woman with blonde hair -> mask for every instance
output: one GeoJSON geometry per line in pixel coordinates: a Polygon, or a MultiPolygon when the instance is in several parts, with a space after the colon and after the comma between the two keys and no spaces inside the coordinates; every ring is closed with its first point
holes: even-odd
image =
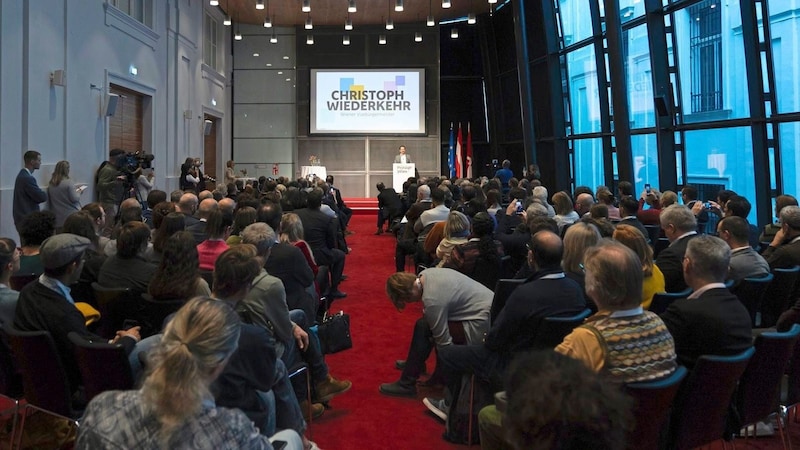
{"type": "MultiPolygon", "coordinates": [[[[140,391],[107,391],[94,398],[88,406],[79,430],[76,449],[109,448],[180,448],[207,449],[230,448],[272,449],[269,439],[259,433],[247,416],[239,410],[216,407],[209,386],[220,374],[237,347],[240,333],[240,321],[234,310],[224,302],[205,297],[196,297],[179,310],[167,326],[160,342],[148,358],[148,373],[140,391]]],[[[291,442],[293,448],[303,448],[298,434],[290,429],[276,434],[273,438],[291,442]]]]}
{"type": "MultiPolygon", "coordinates": [[[[585,294],[585,283],[583,267],[583,259],[585,254],[588,249],[596,245],[601,241],[602,237],[597,227],[593,224],[582,221],[578,221],[569,227],[566,232],[563,239],[563,244],[562,267],[566,276],[574,280],[583,288],[585,294]]],[[[594,310],[594,306],[592,302],[587,302],[587,306],[594,310]]]]}
{"type": "Polygon", "coordinates": [[[665,292],[665,279],[663,274],[653,261],[653,249],[647,244],[646,239],[638,229],[629,225],[621,224],[617,226],[612,238],[634,251],[640,259],[642,267],[643,277],[642,308],[648,309],[656,292],[665,292]]]}
{"type": "Polygon", "coordinates": [[[80,195],[86,187],[84,185],[76,186],[70,179],[69,175],[70,171],[70,162],[63,160],[57,163],[55,167],[47,189],[48,199],[48,209],[55,215],[56,221],[56,229],[60,230],[69,215],[80,210],[80,195]]]}
{"type": "Polygon", "coordinates": [[[575,223],[579,218],[577,212],[575,212],[572,200],[568,193],[560,191],[553,195],[552,200],[556,215],[552,218],[556,221],[560,232],[566,226],[575,223]]]}
{"type": "Polygon", "coordinates": [[[228,160],[226,164],[226,168],[224,178],[224,182],[226,186],[229,184],[234,183],[235,185],[236,180],[236,176],[234,168],[236,163],[232,160],[228,160]]]}
{"type": "Polygon", "coordinates": [[[440,260],[436,267],[443,267],[449,260],[453,249],[457,246],[467,242],[470,231],[470,222],[468,217],[463,213],[456,211],[451,211],[445,223],[443,233],[443,238],[436,249],[436,257],[440,260]]]}

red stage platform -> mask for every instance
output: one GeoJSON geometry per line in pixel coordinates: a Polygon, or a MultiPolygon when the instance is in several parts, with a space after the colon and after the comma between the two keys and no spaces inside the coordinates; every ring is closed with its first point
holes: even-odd
{"type": "Polygon", "coordinates": [[[353,210],[353,214],[362,215],[372,215],[377,214],[378,206],[377,198],[343,198],[345,204],[353,210]]]}

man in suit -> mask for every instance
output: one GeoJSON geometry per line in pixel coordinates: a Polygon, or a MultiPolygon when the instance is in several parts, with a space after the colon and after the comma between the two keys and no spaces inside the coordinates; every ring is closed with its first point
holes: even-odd
{"type": "Polygon", "coordinates": [[[347,206],[343,200],[339,189],[334,186],[334,176],[327,174],[326,181],[329,187],[329,194],[332,198],[338,211],[338,216],[340,220],[342,230],[347,234],[352,234],[351,232],[345,231],[348,224],[352,216],[352,209],[347,206]]]}
{"type": "Polygon", "coordinates": [[[636,227],[644,236],[646,240],[650,241],[649,233],[637,216],[639,208],[639,203],[631,196],[620,198],[619,206],[621,219],[617,224],[624,224],[636,227]]]}
{"type": "Polygon", "coordinates": [[[683,260],[688,242],[697,236],[697,225],[696,218],[687,207],[675,204],[661,211],[660,219],[661,227],[665,236],[670,241],[670,245],[659,253],[656,264],[664,275],[666,292],[680,292],[688,287],[683,275],[683,260]]]}
{"type": "Polygon", "coordinates": [[[692,211],[696,217],[697,231],[701,233],[705,232],[706,225],[709,220],[708,212],[702,207],[703,202],[698,199],[698,190],[694,186],[686,185],[680,192],[681,198],[684,205],[692,211]],[[695,204],[699,204],[697,208],[695,208],[695,204]]]}
{"type": "Polygon", "coordinates": [[[721,220],[718,224],[717,229],[717,233],[720,238],[727,243],[731,250],[731,255],[728,278],[737,281],[749,277],[761,277],[766,275],[770,272],[770,268],[764,257],[758,254],[748,243],[749,225],[746,219],[736,216],[730,216],[721,220]]]}
{"type": "Polygon", "coordinates": [[[402,216],[402,203],[400,198],[393,188],[386,188],[383,182],[379,182],[376,186],[379,192],[377,197],[378,201],[378,209],[377,230],[375,234],[379,235],[383,233],[383,223],[388,221],[390,227],[395,218],[402,216]]]}
{"type": "Polygon", "coordinates": [[[34,171],[40,168],[41,162],[41,155],[38,151],[29,150],[23,154],[24,164],[24,168],[21,169],[16,178],[13,199],[13,219],[16,227],[19,228],[23,218],[34,211],[39,211],[39,205],[47,200],[47,194],[39,187],[36,179],[33,175],[34,171]]]}
{"type": "Polygon", "coordinates": [[[763,253],[764,258],[766,259],[772,269],[777,268],[787,268],[800,264],[800,206],[785,206],[780,212],[781,228],[777,232],[768,247],[763,253]]]}
{"type": "Polygon", "coordinates": [[[405,223],[402,229],[402,236],[398,236],[395,255],[396,272],[400,272],[404,271],[405,265],[405,256],[408,254],[416,254],[417,234],[414,229],[414,225],[422,213],[432,207],[431,192],[431,188],[427,185],[421,185],[417,190],[417,202],[410,206],[404,217],[405,223]]]}
{"type": "Polygon", "coordinates": [[[338,286],[342,279],[345,261],[345,253],[337,247],[337,234],[339,226],[338,221],[324,213],[320,210],[323,194],[322,189],[315,188],[307,195],[307,207],[293,211],[300,217],[303,226],[306,240],[309,245],[318,264],[329,266],[330,270],[330,292],[326,295],[334,299],[347,297],[346,293],[339,291],[338,286]]]}
{"type": "Polygon", "coordinates": [[[678,362],[691,370],[700,355],[733,355],[741,352],[752,346],[751,323],[749,313],[737,297],[728,291],[724,284],[728,271],[731,251],[727,244],[719,238],[707,235],[701,235],[692,239],[688,243],[682,266],[685,280],[694,291],[688,298],[675,300],[661,316],[674,339],[678,362]]]}
{"type": "Polygon", "coordinates": [[[403,144],[399,148],[399,154],[395,156],[394,162],[397,163],[411,163],[413,162],[410,157],[410,155],[406,154],[406,148],[403,144]]]}

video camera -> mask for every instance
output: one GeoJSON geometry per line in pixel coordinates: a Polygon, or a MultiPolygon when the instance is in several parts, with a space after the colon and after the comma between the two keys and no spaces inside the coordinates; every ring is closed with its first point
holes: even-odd
{"type": "Polygon", "coordinates": [[[140,169],[145,169],[152,168],[152,162],[155,157],[153,154],[143,154],[138,151],[136,152],[129,152],[121,156],[117,165],[119,169],[127,173],[132,173],[140,169]]]}

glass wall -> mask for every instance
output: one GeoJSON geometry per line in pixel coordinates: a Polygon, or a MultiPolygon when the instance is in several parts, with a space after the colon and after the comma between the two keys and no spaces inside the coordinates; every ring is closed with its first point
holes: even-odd
{"type": "Polygon", "coordinates": [[[603,147],[601,139],[576,139],[573,144],[574,147],[575,185],[589,186],[593,189],[600,185],[605,185],[604,177],[603,152],[603,147]]]}

